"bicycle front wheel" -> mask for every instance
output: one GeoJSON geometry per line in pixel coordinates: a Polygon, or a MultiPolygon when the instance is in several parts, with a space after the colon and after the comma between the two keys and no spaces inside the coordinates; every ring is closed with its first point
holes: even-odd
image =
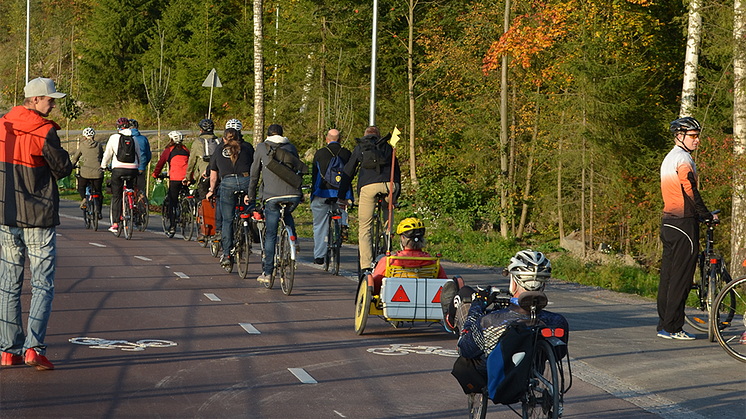
{"type": "Polygon", "coordinates": [[[357,335],[362,335],[366,326],[372,299],[372,289],[368,285],[367,279],[363,278],[360,282],[358,288],[355,305],[355,331],[357,335]]]}
{"type": "Polygon", "coordinates": [[[540,418],[557,419],[561,416],[559,377],[558,373],[556,356],[549,343],[543,340],[537,340],[530,373],[528,389],[522,403],[523,419],[536,419],[540,418]]]}
{"type": "Polygon", "coordinates": [[[126,193],[123,199],[123,211],[122,228],[124,232],[125,238],[127,240],[131,239],[133,230],[133,208],[132,195],[126,193]]]}
{"type": "Polygon", "coordinates": [[[488,398],[487,394],[483,392],[477,393],[470,393],[468,397],[469,419],[485,419],[486,415],[488,398]]]}
{"type": "Polygon", "coordinates": [[[711,322],[717,323],[718,327],[713,326],[714,336],[727,353],[734,358],[746,364],[746,316],[743,312],[746,308],[746,275],[732,281],[722,289],[713,302],[713,308],[711,316],[711,322]]]}
{"type": "Polygon", "coordinates": [[[290,228],[285,226],[281,233],[278,260],[281,286],[282,290],[285,295],[290,295],[293,286],[295,267],[295,263],[292,246],[290,228]]]}

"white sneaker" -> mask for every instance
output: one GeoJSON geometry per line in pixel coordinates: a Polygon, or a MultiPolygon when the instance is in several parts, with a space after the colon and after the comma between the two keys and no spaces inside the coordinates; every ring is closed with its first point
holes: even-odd
{"type": "Polygon", "coordinates": [[[117,233],[119,228],[118,224],[113,224],[108,230],[111,232],[116,234],[117,233]]]}
{"type": "Polygon", "coordinates": [[[257,276],[257,281],[264,283],[269,283],[270,279],[271,276],[267,274],[263,273],[258,277],[257,276]]]}

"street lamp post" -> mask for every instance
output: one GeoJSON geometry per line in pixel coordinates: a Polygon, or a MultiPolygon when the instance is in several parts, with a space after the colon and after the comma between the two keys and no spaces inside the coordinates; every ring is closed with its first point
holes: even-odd
{"type": "Polygon", "coordinates": [[[371,56],[371,76],[370,99],[369,126],[374,126],[376,122],[375,116],[376,100],[376,61],[377,39],[378,8],[378,0],[374,0],[373,5],[372,51],[371,56]]]}

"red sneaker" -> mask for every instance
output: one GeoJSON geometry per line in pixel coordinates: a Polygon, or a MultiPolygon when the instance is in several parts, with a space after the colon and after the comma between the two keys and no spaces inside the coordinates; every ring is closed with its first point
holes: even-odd
{"type": "Polygon", "coordinates": [[[35,350],[30,348],[31,349],[27,349],[25,356],[25,364],[30,366],[34,366],[37,370],[41,371],[46,370],[53,370],[54,366],[45,356],[38,354],[35,350]]]}
{"type": "Polygon", "coordinates": [[[6,352],[2,352],[1,360],[0,365],[4,366],[19,365],[24,363],[23,357],[20,355],[16,355],[6,352]]]}

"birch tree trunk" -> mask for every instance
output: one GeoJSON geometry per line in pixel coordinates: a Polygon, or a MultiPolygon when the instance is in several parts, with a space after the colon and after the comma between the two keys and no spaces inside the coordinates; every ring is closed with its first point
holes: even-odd
{"type": "Polygon", "coordinates": [[[409,132],[410,142],[409,146],[410,156],[409,166],[411,182],[414,187],[417,187],[418,181],[416,173],[415,144],[415,121],[416,123],[415,112],[414,79],[413,74],[413,46],[414,10],[418,2],[417,0],[408,0],[408,7],[409,11],[408,20],[409,29],[407,50],[408,54],[408,64],[407,68],[408,74],[408,88],[409,100],[410,122],[410,128],[409,132]]]}
{"type": "MultiPolygon", "coordinates": [[[[582,256],[585,257],[587,244],[586,239],[586,209],[585,205],[586,199],[586,160],[587,144],[585,135],[582,135],[582,156],[581,179],[581,239],[583,246],[582,256]]],[[[587,127],[586,113],[585,109],[583,109],[583,126],[587,127]]],[[[584,97],[584,104],[585,102],[585,95],[584,97]]]]}
{"type": "Polygon", "coordinates": [[[744,81],[746,80],[746,24],[745,20],[746,6],[742,0],[734,0],[734,104],[733,108],[734,146],[734,185],[732,195],[731,267],[730,271],[733,278],[746,274],[746,269],[742,264],[746,256],[746,169],[744,165],[746,150],[746,94],[744,81]]]}
{"type": "Polygon", "coordinates": [[[700,12],[701,0],[690,0],[689,7],[689,15],[687,39],[683,82],[681,100],[680,117],[691,116],[694,110],[696,102],[697,77],[698,69],[699,48],[701,39],[702,19],[700,12]]]}
{"type": "Polygon", "coordinates": [[[254,114],[253,137],[253,143],[255,147],[263,139],[264,125],[264,75],[263,71],[264,63],[262,43],[263,37],[263,0],[254,0],[253,6],[254,20],[254,77],[255,81],[254,90],[254,114]]]}
{"type": "MultiPolygon", "coordinates": [[[[507,238],[508,234],[508,225],[507,221],[508,203],[507,189],[508,185],[506,177],[508,166],[508,157],[506,153],[508,137],[508,119],[507,114],[508,110],[507,101],[507,88],[508,56],[502,55],[500,112],[501,116],[500,155],[500,166],[501,172],[499,177],[500,187],[501,206],[500,217],[500,231],[503,238],[507,238]]],[[[504,34],[509,30],[510,8],[511,0],[506,0],[504,18],[504,34]]]]}

